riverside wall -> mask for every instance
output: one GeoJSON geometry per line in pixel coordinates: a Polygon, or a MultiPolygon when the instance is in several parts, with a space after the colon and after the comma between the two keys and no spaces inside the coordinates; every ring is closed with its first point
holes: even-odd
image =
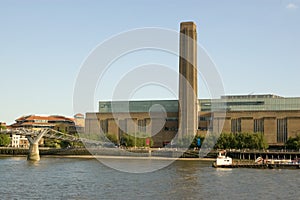
{"type": "MultiPolygon", "coordinates": [[[[130,149],[108,148],[92,148],[88,150],[84,148],[68,148],[64,149],[44,148],[40,148],[39,151],[41,156],[46,155],[95,155],[118,156],[123,156],[146,157],[161,157],[180,158],[178,157],[185,158],[199,158],[199,151],[194,150],[190,150],[186,151],[178,149],[135,149],[134,148],[130,149]]],[[[0,148],[0,155],[8,155],[15,156],[28,155],[28,149],[20,148],[0,148]]],[[[206,158],[212,158],[216,157],[217,153],[210,153],[206,158]]]]}
{"type": "Polygon", "coordinates": [[[227,151],[227,155],[232,158],[242,160],[254,160],[259,157],[261,157],[265,159],[288,159],[295,160],[300,158],[300,151],[295,151],[277,150],[267,150],[263,151],[255,150],[242,150],[238,151],[227,151]]]}
{"type": "MultiPolygon", "coordinates": [[[[39,148],[40,156],[47,155],[96,155],[119,156],[124,156],[147,157],[151,156],[153,157],[188,158],[199,158],[199,150],[190,150],[186,151],[175,149],[151,149],[151,151],[148,149],[130,149],[108,148],[93,148],[88,150],[85,148],[67,148],[63,149],[45,148],[39,148]]],[[[261,151],[257,150],[243,151],[245,150],[233,151],[227,150],[227,155],[233,159],[246,160],[254,160],[259,157],[266,159],[289,159],[294,160],[300,158],[300,151],[261,151]]],[[[5,148],[1,147],[0,150],[0,155],[17,156],[28,155],[28,149],[20,148],[5,148]]],[[[209,153],[205,158],[217,158],[218,151],[214,150],[209,153]]]]}

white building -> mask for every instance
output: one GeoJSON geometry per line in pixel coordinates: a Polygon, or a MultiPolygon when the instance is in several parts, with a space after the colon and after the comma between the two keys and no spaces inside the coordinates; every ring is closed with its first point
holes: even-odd
{"type": "Polygon", "coordinates": [[[16,147],[19,148],[20,142],[20,135],[12,134],[11,139],[11,145],[12,147],[16,147]]]}

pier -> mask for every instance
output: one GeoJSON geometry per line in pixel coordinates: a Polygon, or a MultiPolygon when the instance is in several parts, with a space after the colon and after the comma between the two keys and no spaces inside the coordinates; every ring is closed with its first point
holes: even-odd
{"type": "Polygon", "coordinates": [[[241,150],[235,151],[226,151],[224,150],[219,152],[219,154],[216,160],[212,165],[213,167],[218,168],[245,168],[268,169],[300,169],[300,165],[299,152],[275,151],[269,152],[271,151],[245,151],[247,150],[239,151],[241,150]],[[240,159],[232,162],[232,158],[240,159]],[[231,161],[229,162],[223,162],[225,161],[231,161]],[[226,155],[231,156],[227,157],[226,155]],[[248,158],[248,161],[245,159],[248,158]]]}
{"type": "Polygon", "coordinates": [[[217,166],[214,164],[213,163],[213,167],[218,168],[248,168],[265,169],[300,169],[300,164],[260,164],[240,163],[234,163],[236,164],[227,165],[223,165],[217,166]]]}
{"type": "Polygon", "coordinates": [[[283,159],[298,160],[296,159],[300,158],[300,151],[282,150],[226,150],[228,156],[229,156],[234,159],[245,160],[255,160],[259,157],[261,157],[265,159],[283,159]]]}

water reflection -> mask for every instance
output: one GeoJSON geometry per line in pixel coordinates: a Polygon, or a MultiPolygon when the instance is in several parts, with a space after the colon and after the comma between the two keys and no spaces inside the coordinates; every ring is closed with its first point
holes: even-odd
{"type": "Polygon", "coordinates": [[[231,175],[233,169],[227,168],[216,168],[215,170],[216,172],[215,173],[218,177],[229,176],[231,175]]]}
{"type": "MultiPolygon", "coordinates": [[[[300,170],[268,170],[246,169],[215,169],[211,167],[211,162],[187,161],[176,161],[169,166],[160,170],[154,172],[142,174],[132,174],[117,171],[107,167],[96,160],[92,159],[43,158],[38,162],[28,162],[25,157],[0,158],[0,177],[1,199],[48,199],[253,199],[257,198],[266,199],[294,199],[300,195],[298,187],[300,175],[300,170]]],[[[118,159],[115,164],[122,165],[129,161],[118,159]]],[[[142,166],[138,162],[146,162],[141,160],[135,160],[136,166],[142,166]]]]}

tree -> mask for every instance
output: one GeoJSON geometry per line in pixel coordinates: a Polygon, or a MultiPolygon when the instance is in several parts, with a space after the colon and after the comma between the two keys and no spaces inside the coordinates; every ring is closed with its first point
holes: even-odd
{"type": "Polygon", "coordinates": [[[47,138],[44,140],[44,146],[46,147],[57,148],[61,148],[60,144],[60,140],[47,138]]]}
{"type": "Polygon", "coordinates": [[[190,146],[190,148],[194,148],[199,146],[197,144],[198,138],[199,138],[201,142],[200,147],[201,147],[205,137],[204,136],[196,135],[193,140],[190,146]]]}
{"type": "Polygon", "coordinates": [[[237,148],[240,149],[246,148],[253,149],[267,149],[268,145],[264,136],[262,133],[235,133],[237,134],[229,133],[222,133],[218,139],[218,140],[215,146],[215,149],[233,149],[237,148]]]}
{"type": "Polygon", "coordinates": [[[116,134],[107,133],[106,136],[110,142],[115,143],[113,144],[118,144],[119,143],[118,138],[116,134]]]}
{"type": "Polygon", "coordinates": [[[264,133],[257,133],[255,134],[256,138],[256,144],[257,144],[256,148],[259,149],[267,149],[269,147],[267,142],[263,134],[264,133]]]}
{"type": "Polygon", "coordinates": [[[0,146],[9,146],[11,141],[10,137],[6,134],[0,134],[0,146]]]}
{"type": "Polygon", "coordinates": [[[287,149],[292,149],[297,150],[295,149],[300,149],[300,135],[296,135],[296,137],[289,137],[289,138],[285,144],[287,149]]]}
{"type": "Polygon", "coordinates": [[[5,130],[8,129],[4,126],[0,125],[0,132],[1,130],[5,130]]]}
{"type": "Polygon", "coordinates": [[[146,143],[147,138],[150,139],[150,148],[153,144],[153,140],[154,139],[150,138],[149,134],[141,132],[138,132],[134,134],[125,134],[127,133],[122,134],[122,135],[120,139],[120,145],[128,147],[134,147],[132,146],[141,147],[145,147],[147,146],[146,143]]]}

